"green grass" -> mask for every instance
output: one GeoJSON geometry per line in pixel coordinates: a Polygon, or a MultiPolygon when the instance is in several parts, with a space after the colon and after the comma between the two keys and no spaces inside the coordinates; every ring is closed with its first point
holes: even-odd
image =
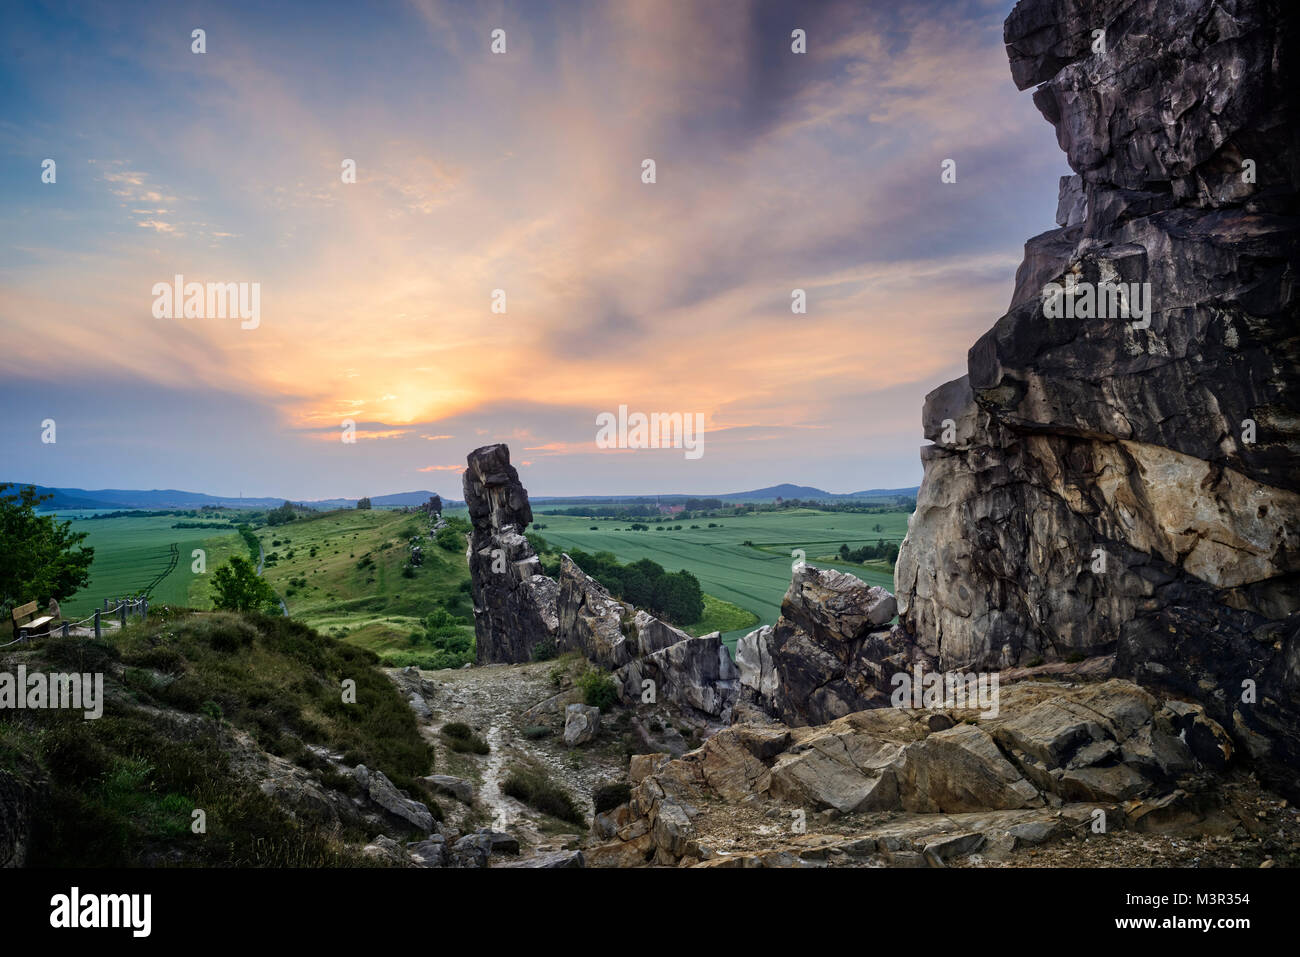
{"type": "Polygon", "coordinates": [[[418,779],[432,769],[433,756],[406,701],[365,650],[323,637],[286,618],[169,612],[128,628],[103,642],[56,638],[10,653],[6,670],[22,662],[31,670],[102,672],[106,698],[103,716],[90,722],[74,711],[43,709],[0,712],[0,792],[7,774],[31,790],[39,804],[29,863],[35,866],[136,866],[164,861],[185,865],[323,866],[366,863],[356,849],[372,836],[368,828],[347,827],[340,833],[330,816],[301,805],[293,815],[240,770],[242,746],[233,729],[245,732],[263,749],[286,759],[329,786],[354,787],[350,778],[332,770],[304,746],[313,743],[345,754],[345,762],[378,769],[439,813],[418,779]],[[199,838],[190,830],[194,809],[204,810],[208,832],[199,838]],[[356,704],[343,702],[342,680],[356,681],[356,704]]]}
{"type": "Polygon", "coordinates": [[[710,594],[703,594],[704,613],[700,621],[683,629],[690,635],[699,636],[711,633],[715,631],[726,633],[733,632],[748,632],[759,625],[759,616],[734,604],[721,600],[710,594]]]}
{"type": "MultiPolygon", "coordinates": [[[[696,575],[707,595],[734,605],[756,617],[757,622],[736,624],[731,628],[710,627],[699,631],[722,630],[728,646],[759,623],[771,624],[779,617],[781,600],[791,581],[793,548],[802,548],[811,564],[845,570],[868,582],[893,589],[893,573],[881,562],[851,565],[832,558],[842,543],[854,548],[880,540],[901,541],[906,532],[908,513],[862,514],[801,509],[713,519],[665,520],[665,531],[655,531],[653,521],[649,531],[628,531],[629,521],[547,515],[535,508],[535,520],[547,526],[540,533],[548,542],[565,549],[577,548],[592,553],[609,550],[623,563],[647,557],[671,571],[684,568],[696,575]],[[682,524],[681,531],[666,527],[682,524]],[[722,527],[708,528],[709,521],[722,527]]],[[[706,598],[706,618],[710,613],[706,598]]]]}
{"type": "MultiPolygon", "coordinates": [[[[381,510],[339,510],[256,531],[268,558],[264,576],[286,603],[290,616],[316,629],[371,650],[393,664],[421,663],[419,647],[411,645],[410,634],[423,628],[423,619],[438,606],[460,617],[472,621],[472,600],[468,591],[469,573],[463,546],[452,552],[429,540],[424,516],[381,510]],[[423,564],[415,569],[413,577],[403,577],[402,568],[409,559],[409,538],[422,533],[423,564]]],[[[473,625],[464,625],[460,631],[472,637],[473,625]]]]}
{"type": "MultiPolygon", "coordinates": [[[[161,516],[73,520],[74,531],[90,533],[85,543],[95,549],[89,584],[75,595],[59,602],[65,618],[81,618],[102,606],[104,598],[124,597],[140,593],[153,582],[152,602],[185,606],[192,603],[192,586],[205,584],[204,577],[192,573],[192,551],[197,548],[209,548],[216,543],[240,543],[233,528],[227,533],[212,529],[175,529],[173,523],[194,520],[180,517],[161,516]],[[171,558],[173,543],[176,547],[176,561],[173,568],[171,558]]],[[[208,573],[216,568],[211,549],[207,556],[208,573]]],[[[206,601],[196,607],[211,607],[206,601]]]]}

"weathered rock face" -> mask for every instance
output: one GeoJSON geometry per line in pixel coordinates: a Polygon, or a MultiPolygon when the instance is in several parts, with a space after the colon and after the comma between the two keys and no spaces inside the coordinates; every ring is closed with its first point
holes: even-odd
{"type": "Polygon", "coordinates": [[[670,703],[695,714],[707,723],[729,723],[739,690],[739,673],[717,631],[700,637],[689,637],[637,659],[617,671],[614,676],[624,702],[634,704],[642,700],[643,681],[654,681],[656,700],[670,703]]]}
{"type": "Polygon", "coordinates": [[[794,569],[791,585],[783,599],[781,617],[774,626],[764,626],[745,636],[736,644],[742,702],[791,725],[822,724],[856,711],[888,704],[893,673],[908,670],[917,659],[915,650],[900,630],[889,628],[897,603],[885,588],[871,586],[849,574],[803,564],[794,569]]]}
{"type": "Polygon", "coordinates": [[[623,631],[623,618],[629,614],[624,605],[611,597],[606,589],[585,573],[566,555],[562,555],[558,599],[559,637],[558,648],[565,651],[577,651],[603,667],[611,670],[629,662],[636,654],[635,642],[629,640],[623,631]]]}
{"type": "Polygon", "coordinates": [[[472,525],[468,554],[473,590],[477,664],[530,661],[533,647],[544,639],[555,640],[559,626],[557,607],[559,585],[540,573],[540,562],[522,532],[533,519],[526,492],[509,460],[509,449],[504,445],[490,445],[471,452],[462,483],[472,525]]]}
{"type": "MultiPolygon", "coordinates": [[[[1162,702],[1130,681],[1114,679],[1087,685],[1027,681],[1003,688],[997,716],[961,709],[880,708],[857,712],[822,726],[802,728],[740,724],[716,733],[700,748],[672,761],[665,755],[639,755],[628,770],[632,788],[630,804],[609,814],[598,839],[616,838],[590,852],[594,860],[628,866],[652,859],[655,863],[720,862],[732,843],[728,830],[717,830],[709,809],[717,805],[724,820],[733,806],[777,804],[769,818],[782,819],[782,806],[835,815],[882,812],[903,816],[890,824],[840,841],[840,852],[859,857],[883,856],[888,864],[910,863],[890,856],[919,836],[912,863],[922,865],[929,850],[941,860],[1001,841],[1011,845],[1040,842],[1105,808],[1116,826],[1169,805],[1184,786],[1213,791],[1214,774],[1232,759],[1225,732],[1197,706],[1177,701],[1162,702]]],[[[797,860],[769,860],[765,866],[799,864],[797,860]]],[[[780,829],[769,826],[763,829],[779,841],[780,829]]]]}
{"type": "Polygon", "coordinates": [[[1300,747],[1300,359],[1294,291],[1300,256],[1296,188],[1300,172],[1294,70],[1286,56],[1296,37],[1295,16],[1270,3],[1200,0],[1021,0],[1004,24],[1013,77],[1051,123],[1075,173],[1062,181],[1057,228],[1028,241],[1009,312],[970,350],[967,375],[930,393],[923,413],[925,478],[895,572],[900,618],[910,638],[943,669],[996,669],[1081,654],[1116,654],[1118,673],[1199,699],[1280,786],[1296,792],[1300,747]],[[1117,283],[1150,283],[1128,289],[1129,312],[1106,305],[1065,319],[1048,283],[1086,293],[1117,283]],[[1092,48],[1096,29],[1105,29],[1104,50],[1092,48]]]}
{"type": "Polygon", "coordinates": [[[654,681],[656,702],[670,703],[707,725],[730,722],[739,687],[739,675],[719,633],[696,637],[613,598],[602,585],[582,571],[567,554],[561,560],[558,649],[580,652],[589,660],[612,671],[624,704],[641,703],[644,680],[654,681]]]}

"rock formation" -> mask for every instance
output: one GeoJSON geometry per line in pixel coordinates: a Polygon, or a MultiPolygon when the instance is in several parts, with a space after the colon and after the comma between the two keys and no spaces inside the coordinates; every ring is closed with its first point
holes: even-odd
{"type": "Polygon", "coordinates": [[[729,723],[739,690],[739,674],[718,633],[695,637],[613,598],[602,585],[583,572],[567,554],[561,560],[558,648],[578,652],[596,664],[615,671],[614,678],[624,704],[641,702],[645,680],[654,682],[654,700],[673,705],[705,725],[729,723]]]}
{"type": "Polygon", "coordinates": [[[918,658],[902,631],[889,628],[896,611],[895,598],[884,588],[869,585],[852,575],[802,564],[794,569],[790,586],[782,602],[782,615],[774,626],[763,626],[739,640],[736,651],[743,702],[790,725],[822,724],[856,711],[888,705],[893,673],[909,670],[918,658]]]}
{"type": "Polygon", "coordinates": [[[967,375],[930,393],[923,412],[925,478],[895,572],[900,618],[910,638],[943,669],[993,669],[1114,652],[1119,674],[1199,700],[1277,785],[1296,793],[1300,746],[1300,343],[1296,335],[1298,129],[1295,121],[1296,77],[1286,54],[1296,41],[1296,14],[1267,2],[1021,0],[1004,23],[1013,78],[1053,126],[1074,174],[1062,180],[1056,228],[1028,241],[1008,312],[969,350],[967,375]],[[1081,306],[1064,313],[1062,295],[1081,306]]]}
{"type": "Polygon", "coordinates": [[[479,448],[469,454],[463,480],[464,493],[472,526],[468,554],[474,603],[477,664],[530,661],[533,647],[542,640],[555,640],[559,625],[556,609],[559,588],[554,580],[541,574],[540,562],[522,532],[533,519],[527,494],[509,460],[508,446],[498,444],[479,448]]]}
{"type": "Polygon", "coordinates": [[[826,861],[833,854],[846,864],[939,864],[946,858],[981,851],[997,854],[1084,830],[1103,810],[1112,829],[1146,829],[1198,821],[1216,804],[1217,773],[1232,758],[1227,734],[1197,706],[1159,700],[1130,681],[1116,680],[1080,685],[1027,681],[1003,689],[997,717],[966,709],[880,708],[857,712],[820,727],[799,728],[740,724],[716,733],[700,748],[672,761],[667,755],[634,755],[628,772],[632,788],[629,803],[597,817],[592,835],[605,842],[586,851],[589,866],[635,866],[643,863],[754,866],[784,866],[826,861]],[[812,846],[774,822],[814,812],[829,820],[856,814],[862,823],[812,846]],[[737,854],[736,846],[757,840],[761,851],[737,854]],[[761,809],[756,825],[741,825],[761,809]]]}
{"type": "Polygon", "coordinates": [[[559,650],[576,651],[610,671],[627,663],[639,653],[635,641],[629,641],[623,630],[624,617],[630,618],[631,612],[627,606],[611,597],[606,589],[582,571],[566,553],[561,560],[558,606],[559,628],[559,650]]]}

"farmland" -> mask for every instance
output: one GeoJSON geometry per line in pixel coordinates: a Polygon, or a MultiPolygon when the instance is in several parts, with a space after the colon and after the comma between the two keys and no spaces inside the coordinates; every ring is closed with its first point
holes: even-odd
{"type": "MultiPolygon", "coordinates": [[[[558,549],[613,553],[623,563],[649,557],[671,572],[685,568],[697,576],[706,595],[704,619],[688,630],[696,634],[717,628],[729,645],[757,625],[775,622],[789,582],[795,549],[803,549],[807,562],[848,571],[871,583],[893,588],[893,572],[887,562],[843,563],[837,550],[903,539],[908,517],[905,512],[871,513],[832,512],[803,508],[704,519],[651,521],[649,531],[632,531],[629,520],[534,514],[539,534],[558,549]]],[[[440,607],[469,622],[473,617],[463,550],[450,551],[424,538],[424,564],[405,577],[409,538],[428,531],[422,516],[381,510],[338,510],[255,531],[267,557],[265,577],[296,618],[321,631],[347,639],[395,660],[414,651],[410,638],[430,612],[440,607]]],[[[90,585],[62,605],[69,618],[87,614],[106,597],[139,593],[152,582],[154,602],[210,608],[209,577],[191,572],[192,549],[204,548],[209,573],[234,554],[247,554],[247,547],[235,530],[173,528],[177,516],[132,517],[74,520],[74,529],[90,533],[87,543],[96,549],[90,585]]],[[[460,631],[473,635],[468,623],[460,631]]]]}
{"type": "MultiPolygon", "coordinates": [[[[899,542],[906,533],[908,514],[902,511],[877,514],[793,509],[711,519],[679,520],[665,516],[662,530],[654,529],[660,522],[651,522],[649,531],[631,531],[629,520],[595,519],[534,513],[535,525],[543,526],[538,533],[555,546],[589,552],[609,551],[625,563],[649,557],[670,571],[684,568],[695,574],[705,592],[755,614],[763,625],[773,623],[779,616],[781,599],[790,583],[793,549],[802,549],[809,563],[848,571],[868,582],[893,589],[893,572],[887,563],[846,564],[836,555],[841,544],[854,548],[881,540],[899,542]]],[[[723,634],[729,646],[749,629],[740,628],[723,634]]]]}
{"type": "MultiPolygon", "coordinates": [[[[98,519],[74,518],[71,525],[75,531],[89,533],[85,543],[95,549],[89,584],[74,596],[60,603],[66,617],[82,617],[101,605],[104,599],[140,594],[151,586],[152,601],[180,605],[195,604],[192,585],[205,583],[191,571],[193,548],[207,548],[209,569],[214,567],[213,548],[219,553],[227,547],[233,552],[240,542],[233,529],[228,532],[217,529],[173,528],[173,524],[187,520],[174,516],[127,516],[98,519]]],[[[205,588],[197,607],[208,607],[205,588]]]]}

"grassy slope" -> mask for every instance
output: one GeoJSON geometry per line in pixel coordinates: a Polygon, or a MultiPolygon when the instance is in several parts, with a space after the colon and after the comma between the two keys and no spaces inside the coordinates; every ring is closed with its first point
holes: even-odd
{"type": "Polygon", "coordinates": [[[424,801],[415,778],[430,772],[432,755],[407,704],[366,651],[313,633],[290,619],[224,614],[164,613],[105,642],[55,639],[7,653],[1,665],[9,671],[22,661],[30,670],[104,672],[107,702],[101,719],[86,721],[80,713],[50,709],[0,712],[0,774],[26,781],[35,791],[35,830],[30,865],[118,866],[160,862],[215,865],[321,865],[360,863],[355,847],[371,836],[363,832],[335,834],[326,820],[315,820],[299,811],[297,820],[234,770],[241,748],[231,729],[247,731],[262,749],[296,763],[327,787],[349,789],[350,783],[304,747],[305,742],[345,753],[345,762],[377,768],[424,801]],[[201,838],[190,833],[191,811],[203,808],[209,830],[201,838]],[[356,705],[344,705],[339,687],[345,677],[356,681],[356,705]]]}
{"type": "MultiPolygon", "coordinates": [[[[623,563],[649,557],[669,570],[685,568],[698,576],[704,591],[754,614],[765,625],[779,618],[781,600],[790,583],[793,548],[803,548],[809,561],[820,566],[841,568],[867,581],[893,589],[893,575],[879,564],[853,565],[817,558],[834,555],[842,543],[854,548],[881,539],[899,541],[906,532],[908,513],[865,514],[824,512],[808,509],[727,518],[664,522],[669,525],[683,524],[682,530],[654,531],[628,531],[629,522],[535,514],[536,522],[546,525],[539,533],[554,545],[591,552],[610,551],[623,563]],[[722,527],[707,529],[710,520],[722,527]]],[[[741,625],[724,635],[730,645],[753,625],[741,625]]]]}
{"type": "MultiPolygon", "coordinates": [[[[410,650],[409,636],[439,604],[461,617],[472,621],[472,600],[462,584],[470,580],[463,549],[451,553],[429,540],[426,521],[420,516],[381,510],[337,510],[281,526],[258,529],[257,534],[269,559],[264,576],[286,603],[291,616],[324,633],[337,635],[380,654],[410,650]],[[424,560],[411,579],[400,573],[409,556],[408,540],[415,534],[426,534],[422,543],[424,560]],[[373,561],[373,567],[357,567],[367,553],[373,561]],[[306,586],[293,586],[292,579],[306,580],[306,586]]],[[[463,632],[473,635],[472,626],[466,625],[463,632]]]]}
{"type": "MultiPolygon", "coordinates": [[[[198,578],[191,571],[193,549],[238,541],[233,531],[224,533],[213,529],[175,529],[171,527],[175,522],[195,520],[164,516],[160,517],[129,517],[73,521],[73,530],[90,534],[85,543],[95,549],[89,585],[61,604],[65,617],[80,618],[102,605],[103,599],[136,594],[169,567],[170,544],[177,544],[178,558],[175,568],[152,590],[154,602],[182,605],[190,603],[192,587],[198,578]]],[[[215,567],[211,551],[208,556],[209,570],[215,567]]]]}

